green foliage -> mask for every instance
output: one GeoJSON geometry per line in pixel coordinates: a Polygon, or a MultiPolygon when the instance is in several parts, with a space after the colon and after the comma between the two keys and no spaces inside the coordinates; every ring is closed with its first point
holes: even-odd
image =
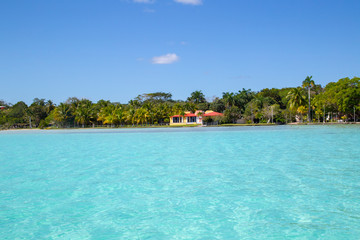
{"type": "Polygon", "coordinates": [[[146,93],[141,95],[137,95],[139,96],[134,99],[140,102],[151,102],[158,103],[163,102],[172,101],[172,94],[170,93],[160,92],[157,92],[153,93],[146,93]]]}
{"type": "Polygon", "coordinates": [[[26,118],[28,107],[24,102],[20,101],[13,106],[12,107],[8,112],[7,114],[10,119],[12,119],[17,122],[23,122],[27,119],[26,118]]]}
{"type": "Polygon", "coordinates": [[[269,99],[269,103],[270,102],[273,104],[278,103],[276,104],[280,104],[282,99],[281,100],[280,91],[281,90],[273,88],[271,89],[266,88],[262,90],[261,90],[258,95],[264,98],[265,98],[269,99]]]}
{"type": "Polygon", "coordinates": [[[294,88],[290,90],[287,96],[289,107],[290,110],[293,111],[297,111],[298,107],[303,106],[306,104],[306,101],[303,94],[303,91],[298,87],[299,88],[294,88]]]}
{"type": "Polygon", "coordinates": [[[235,106],[235,94],[232,92],[223,92],[223,94],[222,98],[225,104],[226,108],[229,108],[233,106],[234,104],[235,106]]]}
{"type": "Polygon", "coordinates": [[[201,92],[203,91],[195,91],[193,92],[192,92],[190,97],[187,100],[190,102],[197,103],[195,104],[202,103],[206,102],[205,95],[201,92]]]}
{"type": "Polygon", "coordinates": [[[247,104],[253,99],[254,99],[256,95],[255,92],[254,92],[249,89],[247,89],[247,90],[243,88],[240,92],[239,90],[238,92],[235,96],[235,103],[237,107],[239,107],[242,112],[244,112],[247,104]]]}
{"type": "Polygon", "coordinates": [[[75,121],[80,124],[81,124],[83,128],[86,124],[87,125],[95,119],[96,119],[96,115],[91,101],[86,99],[82,99],[78,104],[78,105],[74,113],[75,117],[75,121]]]}
{"type": "Polygon", "coordinates": [[[219,124],[226,123],[226,118],[222,116],[211,116],[213,117],[206,116],[208,117],[204,117],[202,121],[203,121],[203,123],[212,125],[215,124],[215,125],[219,124]]]}
{"type": "Polygon", "coordinates": [[[186,102],[185,105],[185,110],[187,111],[191,111],[189,112],[195,113],[196,109],[197,111],[197,106],[192,102],[186,102]]]}
{"type": "Polygon", "coordinates": [[[246,106],[250,101],[256,97],[256,94],[249,89],[247,90],[243,88],[242,90],[237,92],[238,93],[230,92],[223,92],[223,97],[222,99],[227,109],[233,107],[231,106],[235,106],[239,108],[241,112],[244,112],[246,108],[246,106]]]}
{"type": "Polygon", "coordinates": [[[302,87],[277,89],[273,88],[265,88],[258,92],[254,92],[249,89],[243,89],[236,92],[224,92],[221,98],[215,98],[210,102],[206,102],[204,94],[200,91],[194,91],[186,101],[173,101],[171,93],[158,92],[142,94],[132,100],[127,104],[113,103],[108,100],[99,100],[96,104],[86,99],[70,98],[56,106],[49,100],[35,98],[31,105],[27,106],[24,102],[19,102],[14,105],[9,104],[1,99],[0,104],[6,108],[0,110],[0,122],[1,128],[11,128],[34,127],[45,128],[49,126],[66,127],[88,127],[94,125],[107,125],[112,127],[128,125],[135,126],[139,125],[168,124],[172,115],[179,115],[184,116],[186,111],[195,113],[197,109],[204,111],[209,110],[224,113],[224,117],[203,117],[203,123],[234,123],[240,119],[244,119],[249,123],[283,123],[295,121],[301,121],[306,117],[315,121],[323,121],[330,115],[336,119],[341,119],[345,121],[353,120],[356,114],[360,119],[360,78],[343,78],[338,81],[327,84],[325,88],[315,84],[310,75],[302,83],[302,87]]]}
{"type": "Polygon", "coordinates": [[[206,102],[207,103],[201,103],[197,104],[197,110],[200,110],[205,111],[209,110],[210,106],[210,104],[206,102]]]}
{"type": "Polygon", "coordinates": [[[60,105],[56,107],[52,113],[53,117],[53,119],[56,123],[62,127],[63,127],[66,125],[67,121],[71,116],[71,106],[68,104],[64,103],[60,103],[60,105]]]}
{"type": "Polygon", "coordinates": [[[278,101],[277,104],[279,104],[281,109],[286,109],[289,103],[288,103],[289,101],[287,97],[287,96],[289,92],[292,88],[282,88],[284,89],[279,89],[279,95],[281,99],[279,103],[278,101]]]}
{"type": "Polygon", "coordinates": [[[0,126],[3,125],[7,124],[8,120],[7,116],[4,111],[5,110],[0,110],[0,126]]]}
{"type": "Polygon", "coordinates": [[[215,98],[209,105],[209,109],[215,111],[215,112],[219,112],[222,113],[225,109],[225,105],[223,101],[219,98],[215,98]]]}
{"type": "Polygon", "coordinates": [[[325,88],[325,100],[342,114],[351,113],[353,110],[353,108],[358,106],[360,102],[360,78],[355,77],[351,79],[349,78],[344,78],[335,83],[329,83],[325,88]]]}
{"type": "Polygon", "coordinates": [[[313,79],[312,81],[312,76],[307,76],[305,80],[304,79],[302,87],[307,89],[308,91],[308,122],[311,122],[311,91],[310,93],[311,88],[315,86],[315,83],[313,79]]]}
{"type": "Polygon", "coordinates": [[[227,108],[224,113],[225,121],[229,123],[236,123],[236,122],[241,116],[241,109],[236,106],[232,106],[228,108],[227,108]]]}
{"type": "Polygon", "coordinates": [[[41,129],[43,129],[47,127],[48,127],[48,123],[43,119],[41,119],[41,120],[38,127],[41,129]]]}

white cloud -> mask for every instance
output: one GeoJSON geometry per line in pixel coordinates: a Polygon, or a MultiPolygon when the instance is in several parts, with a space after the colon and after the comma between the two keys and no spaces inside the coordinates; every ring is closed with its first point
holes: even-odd
{"type": "Polygon", "coordinates": [[[173,0],[176,2],[184,4],[196,5],[200,5],[202,4],[202,0],[173,0]]]}
{"type": "Polygon", "coordinates": [[[175,54],[173,53],[169,54],[171,53],[161,56],[157,56],[152,58],[152,63],[155,64],[170,64],[175,62],[179,60],[179,57],[175,54]]]}

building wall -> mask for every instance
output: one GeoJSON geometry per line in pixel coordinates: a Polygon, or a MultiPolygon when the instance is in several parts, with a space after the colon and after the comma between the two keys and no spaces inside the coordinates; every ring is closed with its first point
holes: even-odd
{"type": "Polygon", "coordinates": [[[170,125],[181,125],[186,124],[186,117],[182,117],[183,121],[178,123],[174,123],[173,120],[172,116],[171,118],[170,116],[170,125]]]}
{"type": "Polygon", "coordinates": [[[187,117],[183,117],[183,122],[178,123],[174,123],[173,120],[172,116],[170,119],[170,125],[178,125],[193,124],[202,124],[201,120],[200,122],[198,117],[196,117],[196,122],[194,122],[188,123],[187,121],[187,117]]]}

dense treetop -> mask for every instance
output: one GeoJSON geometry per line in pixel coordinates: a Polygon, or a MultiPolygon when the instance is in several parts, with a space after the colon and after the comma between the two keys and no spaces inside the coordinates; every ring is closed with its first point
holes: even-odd
{"type": "Polygon", "coordinates": [[[0,101],[0,124],[1,128],[44,127],[50,126],[57,127],[78,127],[101,126],[106,125],[111,126],[168,124],[172,115],[185,115],[186,111],[194,112],[198,110],[211,110],[224,113],[224,117],[215,119],[209,118],[204,119],[205,122],[235,123],[243,118],[242,122],[255,123],[278,123],[322,121],[353,121],[360,116],[360,78],[342,78],[336,82],[332,82],[323,87],[316,84],[312,77],[307,76],[300,87],[278,89],[274,88],[270,89],[266,88],[258,92],[248,89],[244,89],[233,92],[224,92],[221,98],[215,98],[211,101],[207,101],[201,90],[193,91],[186,101],[172,99],[172,94],[163,92],[147,93],[139,95],[125,104],[117,103],[106,100],[100,100],[95,103],[87,99],[79,99],[75,97],[68,98],[65,102],[56,105],[50,100],[35,98],[29,106],[21,101],[14,104],[10,104],[3,100],[0,101]]]}

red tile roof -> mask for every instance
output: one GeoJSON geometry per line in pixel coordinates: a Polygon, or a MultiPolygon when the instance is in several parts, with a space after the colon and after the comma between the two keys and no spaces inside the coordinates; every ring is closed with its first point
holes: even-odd
{"type": "MultiPolygon", "coordinates": [[[[202,116],[206,117],[217,116],[223,116],[223,114],[222,113],[214,112],[210,112],[212,113],[203,114],[202,116]]],[[[189,114],[185,114],[184,117],[194,117],[198,116],[197,114],[191,113],[187,113],[189,114]]],[[[171,118],[176,117],[183,117],[182,115],[173,115],[175,116],[171,116],[171,118]]]]}
{"type": "Polygon", "coordinates": [[[188,117],[197,116],[197,115],[190,113],[189,114],[181,115],[175,115],[170,117],[188,117]]]}
{"type": "Polygon", "coordinates": [[[223,114],[221,113],[216,112],[212,112],[210,113],[202,115],[205,117],[210,116],[223,116],[223,114]]]}

